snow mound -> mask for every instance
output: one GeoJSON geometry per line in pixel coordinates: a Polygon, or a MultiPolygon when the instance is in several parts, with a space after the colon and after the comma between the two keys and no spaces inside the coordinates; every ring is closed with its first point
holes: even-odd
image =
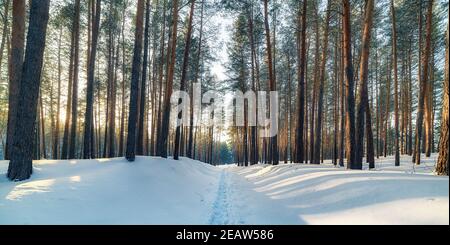
{"type": "Polygon", "coordinates": [[[316,165],[291,164],[275,166],[265,165],[258,165],[247,168],[236,168],[232,170],[250,184],[255,192],[264,194],[273,202],[277,203],[277,208],[270,212],[296,217],[296,220],[273,220],[272,224],[355,224],[359,225],[372,224],[380,225],[384,224],[395,225],[407,224],[411,225],[426,224],[449,224],[449,178],[434,176],[432,172],[436,156],[435,154],[431,159],[424,158],[424,163],[420,166],[414,166],[409,156],[403,156],[401,166],[395,168],[392,157],[377,160],[377,170],[371,171],[349,171],[343,168],[338,168],[330,164],[316,165]]]}
{"type": "Polygon", "coordinates": [[[206,224],[228,225],[249,224],[274,225],[293,224],[427,224],[449,224],[449,177],[436,177],[432,172],[435,159],[425,159],[421,167],[414,167],[409,157],[402,157],[402,167],[395,167],[391,158],[377,160],[377,170],[349,171],[343,168],[338,168],[328,163],[321,165],[283,164],[276,166],[262,164],[244,168],[234,165],[215,167],[185,158],[178,161],[153,157],[139,157],[132,164],[121,158],[109,159],[61,161],[44,160],[34,162],[34,173],[31,179],[23,182],[11,182],[6,179],[7,161],[0,161],[0,224],[181,224],[201,225],[206,224]]]}

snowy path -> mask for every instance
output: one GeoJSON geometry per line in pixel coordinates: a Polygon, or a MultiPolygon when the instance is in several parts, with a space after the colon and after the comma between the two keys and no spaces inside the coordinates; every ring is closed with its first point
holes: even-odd
{"type": "Polygon", "coordinates": [[[236,210],[233,204],[234,200],[233,199],[233,188],[229,188],[231,187],[229,172],[225,170],[223,170],[220,177],[219,183],[219,187],[217,192],[217,196],[213,206],[213,210],[210,219],[209,224],[214,225],[244,224],[239,215],[239,210],[236,210]]]}
{"type": "Polygon", "coordinates": [[[234,168],[227,168],[222,170],[218,183],[216,198],[213,204],[210,218],[208,224],[215,225],[230,225],[269,224],[284,224],[287,222],[290,224],[295,224],[304,223],[295,216],[288,213],[280,212],[281,206],[275,201],[266,195],[255,190],[255,185],[236,172],[234,168]]]}

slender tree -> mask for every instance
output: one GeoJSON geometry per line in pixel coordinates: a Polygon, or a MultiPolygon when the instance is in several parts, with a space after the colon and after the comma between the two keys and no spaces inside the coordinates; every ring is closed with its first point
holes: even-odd
{"type": "Polygon", "coordinates": [[[172,28],[171,41],[169,44],[169,52],[170,56],[168,60],[168,67],[165,92],[164,103],[162,110],[161,132],[160,145],[160,156],[167,159],[168,149],[169,127],[169,123],[171,106],[170,102],[173,90],[174,71],[176,59],[176,51],[178,24],[178,18],[179,8],[178,10],[179,0],[174,0],[173,3],[172,24],[172,28]]]}
{"type": "Polygon", "coordinates": [[[322,47],[321,62],[320,69],[318,95],[318,101],[317,105],[318,107],[317,114],[317,118],[315,128],[314,151],[313,164],[320,164],[320,149],[323,144],[322,139],[322,122],[324,91],[324,85],[326,77],[326,73],[325,69],[327,61],[328,46],[328,42],[329,36],[328,38],[330,18],[331,6],[331,0],[327,0],[327,11],[325,21],[324,35],[322,47]]]}
{"type": "MultiPolygon", "coordinates": [[[[195,4],[195,0],[191,0],[191,4],[188,23],[184,53],[183,59],[182,72],[180,84],[180,90],[185,92],[186,88],[186,83],[187,71],[189,60],[189,56],[191,45],[192,29],[192,25],[194,14],[195,4]]],[[[174,157],[175,160],[179,160],[180,148],[181,126],[177,125],[175,138],[174,157]]],[[[178,120],[182,120],[182,118],[183,112],[179,112],[177,116],[178,120]]],[[[182,103],[182,99],[180,98],[178,102],[180,104],[182,103]]]]}
{"type": "Polygon", "coordinates": [[[396,17],[394,4],[394,0],[391,0],[391,4],[392,26],[392,35],[393,33],[392,42],[393,63],[394,77],[394,117],[395,137],[394,142],[395,166],[400,166],[400,162],[399,141],[399,106],[398,83],[398,70],[397,66],[398,62],[397,49],[397,38],[396,17]]]}
{"type": "Polygon", "coordinates": [[[146,112],[146,92],[147,75],[149,47],[149,39],[150,11],[151,13],[150,4],[150,0],[146,0],[145,7],[145,16],[144,39],[144,50],[143,48],[144,53],[142,67],[142,74],[140,87],[139,104],[138,109],[139,107],[139,113],[137,130],[137,155],[145,155],[145,150],[144,137],[147,130],[144,125],[144,120],[146,112]]]}
{"type": "Polygon", "coordinates": [[[346,144],[347,168],[352,169],[358,169],[358,167],[355,163],[355,147],[356,149],[355,140],[355,115],[354,108],[355,110],[354,87],[354,78],[352,58],[351,30],[350,11],[350,4],[349,0],[343,0],[343,39],[344,41],[343,46],[345,77],[345,95],[346,99],[345,103],[346,107],[346,111],[345,115],[346,119],[345,133],[346,137],[346,144]]]}
{"type": "MultiPolygon", "coordinates": [[[[369,71],[368,66],[370,54],[370,48],[373,17],[374,1],[372,0],[368,0],[366,4],[366,9],[364,25],[363,29],[362,46],[360,65],[359,92],[357,101],[357,105],[356,138],[356,147],[357,147],[355,159],[355,163],[358,169],[362,169],[364,146],[364,135],[365,131],[364,122],[365,124],[364,118],[369,119],[368,123],[370,123],[370,108],[368,108],[368,75],[369,71]]],[[[371,145],[373,146],[373,138],[368,137],[369,142],[372,141],[371,145]]],[[[372,125],[366,125],[366,127],[371,129],[372,125]]],[[[373,152],[373,150],[367,149],[367,151],[373,152]]],[[[369,161],[373,164],[373,158],[369,161]]]]}
{"type": "MultiPolygon", "coordinates": [[[[276,83],[273,66],[273,62],[272,55],[273,57],[272,49],[272,45],[270,31],[269,23],[268,4],[268,0],[264,0],[264,22],[266,38],[267,52],[267,59],[269,78],[269,87],[270,91],[277,91],[276,83]]],[[[270,150],[269,148],[270,155],[270,163],[275,164],[273,165],[278,165],[279,161],[278,144],[278,136],[276,135],[270,138],[270,150]]],[[[274,114],[270,117],[274,119],[271,122],[271,127],[274,127],[277,131],[278,127],[278,118],[274,118],[274,114]]],[[[270,113],[275,113],[271,111],[270,113]]]]}
{"type": "Polygon", "coordinates": [[[128,132],[126,152],[126,157],[128,161],[132,162],[135,160],[137,139],[136,138],[137,130],[138,108],[139,100],[138,102],[140,76],[142,47],[144,14],[145,6],[144,8],[145,0],[139,0],[137,5],[136,24],[134,46],[134,50],[132,66],[132,72],[130,94],[130,101],[128,125],[128,132]]]}
{"type": "Polygon", "coordinates": [[[296,162],[301,163],[304,161],[304,126],[305,104],[305,81],[306,47],[306,18],[307,4],[307,0],[303,0],[302,14],[300,13],[300,9],[298,10],[299,32],[297,35],[298,43],[300,43],[299,55],[298,60],[299,63],[298,68],[298,86],[297,109],[297,115],[296,138],[296,162]]]}
{"type": "Polygon", "coordinates": [[[90,51],[89,60],[89,65],[86,98],[85,124],[84,131],[84,140],[83,157],[86,159],[92,158],[94,153],[92,147],[92,141],[93,133],[92,135],[93,119],[93,106],[94,100],[93,100],[95,68],[95,63],[97,50],[97,46],[99,33],[100,20],[101,6],[101,0],[97,0],[95,8],[95,14],[96,15],[92,16],[93,22],[92,32],[91,36],[92,40],[90,51]]]}
{"type": "Polygon", "coordinates": [[[414,152],[415,156],[413,159],[416,165],[420,165],[421,161],[421,142],[423,125],[424,115],[424,108],[425,94],[427,93],[429,73],[429,59],[431,51],[431,40],[433,20],[433,6],[434,0],[430,0],[428,3],[428,7],[426,25],[425,50],[425,52],[422,58],[422,67],[420,83],[420,88],[419,97],[417,118],[416,125],[415,150],[414,152]]]}
{"type": "Polygon", "coordinates": [[[73,29],[74,46],[73,67],[72,89],[71,110],[71,120],[69,137],[68,154],[68,159],[76,159],[77,142],[76,137],[77,139],[78,107],[78,90],[79,68],[79,57],[80,25],[80,0],[76,0],[75,3],[73,29]]]}

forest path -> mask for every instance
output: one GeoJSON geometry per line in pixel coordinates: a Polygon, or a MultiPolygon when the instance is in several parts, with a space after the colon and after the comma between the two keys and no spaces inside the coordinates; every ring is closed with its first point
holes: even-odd
{"type": "Polygon", "coordinates": [[[288,208],[283,208],[283,204],[256,190],[256,185],[237,172],[239,168],[224,168],[221,172],[215,200],[212,205],[212,209],[208,223],[212,225],[229,225],[268,224],[302,224],[303,222],[295,213],[285,212],[288,208]],[[280,210],[286,210],[281,213],[280,210]]]}
{"type": "Polygon", "coordinates": [[[235,188],[233,188],[233,182],[231,179],[230,173],[226,170],[222,170],[220,177],[216,200],[214,201],[212,213],[208,224],[215,225],[245,224],[240,215],[239,208],[235,204],[235,188]]]}

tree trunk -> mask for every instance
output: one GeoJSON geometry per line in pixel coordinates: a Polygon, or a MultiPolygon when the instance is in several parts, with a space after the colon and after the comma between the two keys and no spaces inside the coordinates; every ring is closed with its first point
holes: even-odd
{"type": "Polygon", "coordinates": [[[449,175],[449,165],[450,159],[449,154],[450,156],[449,150],[450,146],[449,142],[450,138],[450,134],[449,103],[450,92],[449,79],[449,37],[448,26],[447,28],[447,36],[445,66],[445,73],[444,84],[443,97],[444,95],[442,118],[441,127],[441,131],[439,147],[439,155],[436,168],[436,173],[439,175],[449,175]]]}
{"type": "MultiPolygon", "coordinates": [[[[272,52],[272,45],[271,41],[270,32],[268,10],[268,0],[264,0],[264,20],[266,40],[267,50],[267,59],[269,74],[269,87],[270,91],[277,91],[273,67],[272,52]]],[[[276,134],[275,136],[271,137],[270,149],[269,152],[271,153],[270,162],[274,165],[278,165],[279,161],[278,146],[278,138],[276,134]]],[[[272,120],[270,124],[272,128],[278,129],[278,118],[274,117],[273,112],[274,111],[270,111],[272,120]]]]}
{"type": "MultiPolygon", "coordinates": [[[[186,82],[187,72],[189,61],[189,56],[191,45],[192,29],[192,25],[194,14],[195,4],[195,0],[191,0],[191,4],[187,31],[186,35],[186,39],[184,53],[183,61],[181,78],[180,85],[180,91],[186,91],[186,82]]],[[[185,126],[182,123],[181,125],[177,125],[175,138],[174,157],[175,160],[179,160],[180,148],[181,127],[185,126]]],[[[180,111],[177,116],[178,120],[181,122],[184,111],[180,111]]],[[[181,97],[178,102],[179,106],[182,102],[181,97]]]]}
{"type": "Polygon", "coordinates": [[[317,1],[313,1],[313,5],[315,18],[314,22],[315,44],[314,66],[313,79],[312,102],[311,100],[310,113],[310,138],[309,145],[310,153],[306,149],[305,153],[310,159],[310,164],[315,162],[314,158],[315,150],[315,142],[314,144],[315,139],[314,135],[315,127],[316,109],[318,89],[320,81],[319,82],[320,76],[320,70],[319,66],[320,60],[320,41],[319,16],[318,12],[317,1]]]}
{"type": "Polygon", "coordinates": [[[18,98],[18,107],[16,120],[17,120],[12,141],[12,147],[10,150],[10,159],[7,176],[10,180],[19,181],[28,179],[32,173],[32,164],[33,142],[35,135],[35,122],[37,110],[38,96],[40,88],[40,84],[43,61],[43,54],[45,46],[45,41],[47,26],[49,15],[49,0],[42,0],[40,1],[31,1],[30,10],[29,22],[26,51],[24,60],[22,76],[20,86],[21,87],[18,98]]]}
{"type": "Polygon", "coordinates": [[[69,137],[69,141],[68,158],[71,159],[76,159],[76,148],[77,144],[76,140],[77,132],[77,127],[78,105],[78,85],[79,63],[79,52],[80,22],[80,1],[78,0],[75,3],[75,7],[74,12],[75,10],[73,26],[74,27],[73,31],[74,35],[74,51],[73,72],[72,87],[71,114],[72,112],[71,119],[71,124],[69,137]]]}
{"type": "Polygon", "coordinates": [[[146,103],[146,94],[147,72],[148,63],[149,43],[149,33],[150,13],[151,9],[150,8],[150,0],[146,0],[145,7],[145,16],[144,39],[144,53],[142,67],[142,75],[140,88],[140,92],[138,104],[138,111],[139,118],[138,116],[137,137],[137,145],[136,150],[138,155],[145,155],[144,140],[145,131],[148,130],[144,126],[144,122],[146,111],[145,105],[146,103]]]}
{"type": "Polygon", "coordinates": [[[91,48],[91,52],[89,56],[89,72],[87,84],[86,101],[85,121],[84,134],[84,142],[83,159],[89,159],[93,157],[92,144],[91,145],[93,134],[92,136],[93,118],[93,98],[94,94],[93,94],[95,63],[96,59],[97,47],[99,33],[101,6],[101,0],[97,0],[95,10],[95,16],[92,17],[94,22],[92,29],[92,36],[91,34],[92,41],[91,48]]]}
{"type": "Polygon", "coordinates": [[[58,159],[59,157],[59,145],[60,123],[60,115],[61,93],[61,81],[62,69],[61,56],[62,34],[62,28],[60,28],[59,38],[58,43],[58,81],[57,90],[58,90],[56,106],[56,121],[53,136],[53,149],[52,151],[53,155],[53,159],[58,159]]]}
{"type": "Polygon", "coordinates": [[[169,64],[167,76],[166,91],[164,99],[164,102],[161,125],[161,141],[160,154],[162,158],[167,158],[167,153],[169,134],[169,123],[171,106],[170,102],[173,90],[174,70],[176,59],[177,32],[178,30],[178,8],[179,2],[178,0],[174,0],[173,4],[172,25],[172,30],[170,48],[169,47],[170,55],[169,64]]]}
{"type": "Polygon", "coordinates": [[[298,69],[298,81],[297,114],[296,139],[296,159],[295,159],[297,163],[304,163],[304,125],[305,103],[305,75],[306,53],[306,18],[307,4],[307,0],[303,0],[303,8],[302,14],[300,19],[300,8],[298,15],[298,26],[302,28],[297,35],[298,43],[301,43],[300,46],[298,61],[299,64],[298,69]],[[301,18],[301,24],[299,23],[301,18]]]}
{"type": "MultiPolygon", "coordinates": [[[[5,46],[10,47],[8,39],[9,41],[8,34],[9,36],[8,20],[9,12],[10,0],[6,0],[4,3],[4,12],[2,18],[3,16],[3,22],[2,35],[0,47],[0,75],[2,72],[2,67],[3,55],[5,46]]],[[[15,3],[13,1],[13,27],[14,25],[14,19],[16,15],[15,16],[14,7],[15,3]]],[[[22,18],[23,20],[23,15],[21,15],[23,13],[17,13],[20,14],[16,17],[22,18]]],[[[19,5],[22,4],[23,6],[23,1],[20,1],[19,5]]],[[[15,34],[13,31],[13,35],[15,34]]]]}
{"type": "Polygon", "coordinates": [[[322,129],[323,125],[322,124],[324,92],[325,74],[325,69],[327,61],[328,46],[328,42],[329,36],[328,38],[330,18],[331,6],[331,0],[328,0],[327,6],[327,10],[325,22],[324,37],[322,47],[321,62],[319,74],[318,100],[317,106],[318,106],[317,114],[317,118],[315,128],[314,150],[313,163],[316,164],[320,164],[320,156],[321,156],[320,152],[320,148],[323,143],[322,141],[322,129]]]}
{"type": "Polygon", "coordinates": [[[126,68],[125,41],[125,37],[124,33],[125,29],[126,3],[123,7],[122,18],[122,27],[121,34],[122,42],[121,40],[122,50],[122,67],[121,96],[120,128],[119,131],[119,156],[124,156],[124,139],[125,117],[125,97],[126,90],[125,92],[126,80],[126,68]]]}
{"type": "MultiPolygon", "coordinates": [[[[371,123],[369,103],[368,102],[368,77],[369,71],[368,67],[370,55],[370,48],[373,17],[374,1],[372,0],[368,0],[366,3],[366,9],[364,25],[363,31],[361,56],[360,65],[359,92],[357,102],[356,140],[356,146],[355,167],[358,169],[362,169],[363,165],[364,143],[364,139],[365,129],[371,132],[372,124],[364,125],[366,116],[366,122],[371,123]]],[[[372,141],[370,144],[373,148],[373,138],[368,137],[368,141],[372,141]]],[[[373,149],[367,149],[373,153],[373,149]]]]}
{"type": "Polygon", "coordinates": [[[394,142],[395,162],[395,166],[400,166],[400,162],[399,141],[399,106],[398,83],[398,70],[397,65],[398,61],[397,54],[397,38],[396,17],[394,4],[393,0],[391,0],[392,27],[392,31],[393,35],[392,40],[393,63],[394,77],[394,120],[395,136],[394,142]]]}
{"type": "Polygon", "coordinates": [[[358,167],[355,163],[355,142],[355,108],[353,72],[352,56],[351,43],[351,37],[350,4],[349,0],[343,0],[343,25],[344,47],[344,55],[345,77],[346,110],[346,148],[347,164],[347,168],[352,169],[358,169],[358,167]]]}
{"type": "MultiPolygon", "coordinates": [[[[9,150],[12,146],[12,139],[14,135],[14,130],[16,123],[16,119],[18,107],[18,97],[20,89],[20,84],[22,76],[23,60],[25,36],[25,0],[14,0],[13,5],[12,34],[11,39],[11,52],[9,62],[9,89],[8,120],[8,124],[6,140],[6,146],[5,159],[9,160],[9,150]]],[[[6,24],[3,30],[6,35],[6,24]]],[[[0,54],[3,54],[3,49],[0,49],[0,54]]],[[[7,14],[7,10],[5,11],[5,19],[7,14]]],[[[0,57],[0,64],[2,60],[0,57]]],[[[6,9],[8,9],[6,4],[6,9]]]]}
{"type": "MultiPolygon", "coordinates": [[[[345,88],[344,84],[345,80],[344,61],[344,45],[343,32],[341,32],[341,42],[340,63],[340,105],[341,103],[340,112],[340,136],[339,163],[340,167],[344,167],[345,151],[344,152],[345,144],[345,88]]],[[[341,17],[341,22],[343,22],[343,17],[342,19],[341,17]]],[[[343,23],[339,24],[343,25],[343,23]]]]}
{"type": "Polygon", "coordinates": [[[416,126],[415,153],[415,158],[413,159],[416,165],[420,165],[421,159],[421,142],[422,130],[424,115],[424,111],[425,95],[427,92],[428,77],[429,67],[429,59],[431,51],[432,22],[433,12],[432,14],[433,4],[434,0],[430,0],[429,3],[428,8],[426,29],[425,52],[424,56],[422,58],[422,67],[419,97],[417,119],[416,126]]]}
{"type": "Polygon", "coordinates": [[[145,9],[144,4],[145,4],[144,0],[139,0],[137,5],[136,24],[133,59],[132,66],[132,72],[130,94],[129,116],[128,123],[128,132],[126,152],[126,159],[131,162],[135,161],[136,149],[136,141],[138,110],[139,100],[138,102],[139,90],[139,83],[141,76],[140,70],[141,68],[141,60],[143,31],[144,11],[145,9]]]}

